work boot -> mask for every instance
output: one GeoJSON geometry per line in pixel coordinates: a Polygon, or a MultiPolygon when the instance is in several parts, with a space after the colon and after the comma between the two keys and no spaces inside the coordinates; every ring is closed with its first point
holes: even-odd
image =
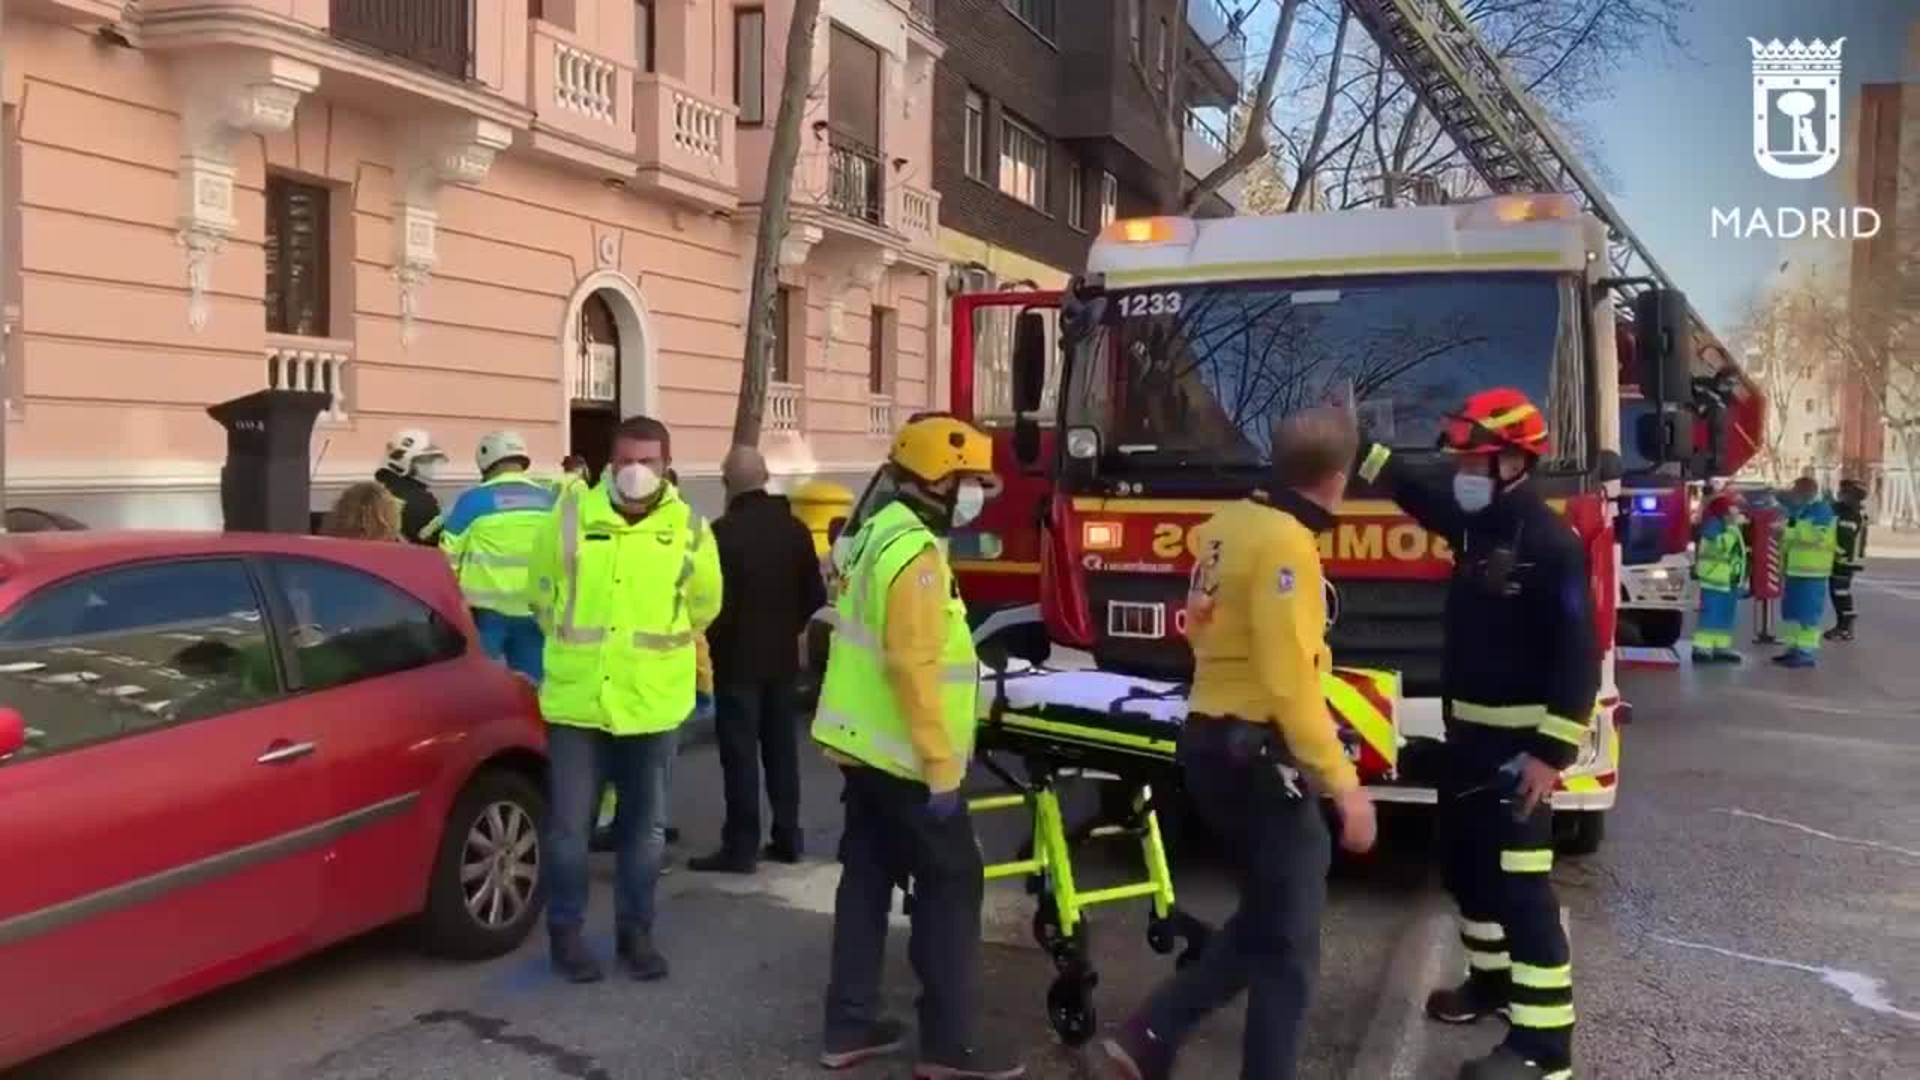
{"type": "Polygon", "coordinates": [[[1826,632],[1823,636],[1825,640],[1834,641],[1853,641],[1854,635],[1851,626],[1844,625],[1837,625],[1826,632]]]}
{"type": "Polygon", "coordinates": [[[899,1052],[905,1045],[905,1027],[897,1021],[883,1019],[875,1021],[863,1030],[850,1033],[836,1032],[827,1034],[819,1060],[824,1069],[842,1070],[854,1067],[874,1059],[899,1052]]]}
{"type": "Polygon", "coordinates": [[[602,967],[586,944],[578,927],[550,929],[550,958],[554,970],[570,983],[582,984],[600,981],[604,976],[602,967]]]}
{"type": "Polygon", "coordinates": [[[1743,658],[1740,653],[1730,648],[1721,648],[1715,651],[1715,661],[1719,663],[1737,665],[1743,663],[1743,658]]]}
{"type": "Polygon", "coordinates": [[[982,1052],[969,1049],[957,1054],[925,1056],[915,1064],[912,1075],[915,1080],[1018,1080],[1026,1075],[1024,1066],[1020,1063],[991,1058],[982,1052]]]}
{"type": "Polygon", "coordinates": [[[1472,1024],[1485,1017],[1497,1014],[1503,1016],[1507,1015],[1507,1004],[1503,995],[1470,977],[1458,986],[1436,990],[1429,994],[1425,1004],[1427,1017],[1443,1023],[1462,1025],[1472,1024]]]}
{"type": "Polygon", "coordinates": [[[1697,665],[1706,665],[1716,662],[1717,656],[1714,649],[1696,647],[1691,650],[1691,661],[1697,665]]]}
{"type": "Polygon", "coordinates": [[[1572,1076],[1571,1068],[1550,1069],[1527,1058],[1509,1046],[1501,1045],[1483,1057],[1469,1061],[1462,1066],[1458,1074],[1459,1080],[1563,1080],[1572,1076]]]}
{"type": "Polygon", "coordinates": [[[1807,650],[1795,650],[1780,662],[1782,666],[1791,669],[1810,669],[1817,666],[1817,660],[1813,653],[1807,650]]]}
{"type": "Polygon", "coordinates": [[[777,835],[763,848],[762,856],[768,860],[789,865],[798,864],[802,859],[803,845],[798,835],[788,836],[777,835]]]}
{"type": "Polygon", "coordinates": [[[621,929],[616,934],[616,953],[630,977],[638,981],[649,982],[663,980],[669,973],[669,966],[664,956],[657,951],[648,932],[635,929],[621,929]]]}
{"type": "Polygon", "coordinates": [[[715,873],[739,875],[751,875],[757,871],[757,859],[750,853],[737,852],[724,847],[711,854],[690,859],[687,864],[690,870],[700,873],[715,873]]]}
{"type": "Polygon", "coordinates": [[[1110,1037],[1101,1041],[1096,1067],[1104,1080],[1164,1080],[1171,1075],[1172,1055],[1169,1048],[1142,1023],[1130,1021],[1110,1037]]]}

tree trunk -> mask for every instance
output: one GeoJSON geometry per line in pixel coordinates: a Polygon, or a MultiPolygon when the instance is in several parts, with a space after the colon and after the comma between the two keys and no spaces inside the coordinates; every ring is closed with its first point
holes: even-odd
{"type": "Polygon", "coordinates": [[[1286,212],[1294,212],[1298,210],[1316,176],[1321,163],[1319,159],[1324,141],[1328,132],[1340,89],[1339,75],[1346,36],[1351,20],[1351,10],[1343,3],[1331,54],[1325,95],[1306,150],[1302,158],[1302,165],[1287,201],[1286,212]]]}
{"type": "MultiPolygon", "coordinates": [[[[1253,100],[1244,138],[1222,163],[1200,179],[1181,201],[1181,211],[1190,214],[1210,195],[1237,176],[1269,151],[1267,136],[1274,89],[1301,0],[1282,0],[1274,36],[1253,100]]],[[[1183,153],[1175,152],[1174,175],[1184,184],[1183,153]]]]}
{"type": "Polygon", "coordinates": [[[813,48],[822,0],[796,0],[785,50],[785,69],[757,229],[755,257],[752,272],[740,390],[736,405],[732,443],[741,446],[758,446],[766,400],[774,332],[773,322],[779,253],[787,234],[790,202],[798,158],[801,122],[810,88],[813,48]]]}

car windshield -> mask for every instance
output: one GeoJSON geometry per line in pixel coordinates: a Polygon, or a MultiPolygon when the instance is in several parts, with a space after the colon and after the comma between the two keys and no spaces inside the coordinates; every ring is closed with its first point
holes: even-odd
{"type": "Polygon", "coordinates": [[[1548,405],[1556,458],[1578,461],[1584,455],[1582,389],[1577,310],[1570,285],[1550,274],[1393,275],[1292,282],[1223,283],[1109,292],[1100,302],[1092,332],[1077,344],[1065,412],[1069,425],[1096,427],[1110,462],[1141,466],[1262,466],[1267,460],[1273,419],[1306,407],[1353,400],[1368,436],[1398,448],[1432,450],[1444,419],[1471,391],[1493,386],[1511,386],[1548,405]]]}

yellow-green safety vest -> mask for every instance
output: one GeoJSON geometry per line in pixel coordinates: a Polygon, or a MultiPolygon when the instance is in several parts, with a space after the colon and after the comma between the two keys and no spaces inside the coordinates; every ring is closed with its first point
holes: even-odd
{"type": "Polygon", "coordinates": [[[1723,524],[1719,531],[1709,535],[1703,535],[1696,548],[1696,575],[1702,587],[1722,591],[1731,591],[1737,583],[1743,579],[1748,559],[1746,546],[1740,530],[1729,524],[1723,524]]]}
{"type": "Polygon", "coordinates": [[[652,512],[631,524],[614,508],[605,485],[567,489],[534,549],[530,599],[545,636],[540,706],[549,723],[600,729],[616,735],[650,734],[676,729],[694,712],[697,677],[695,639],[717,616],[722,602],[722,573],[708,523],[668,484],[652,512]]]}
{"type": "MultiPolygon", "coordinates": [[[[924,781],[923,770],[911,740],[908,722],[889,680],[883,653],[889,590],[896,577],[928,548],[940,548],[937,538],[906,505],[897,501],[873,514],[849,541],[845,572],[829,620],[834,633],[811,737],[823,746],[861,763],[908,780],[924,781]]],[[[942,657],[940,698],[944,727],[961,761],[971,758],[977,722],[978,661],[963,602],[954,589],[951,569],[942,553],[939,564],[946,601],[947,631],[942,657]]]]}
{"type": "Polygon", "coordinates": [[[1781,541],[1784,552],[1784,570],[1788,577],[1830,577],[1838,545],[1836,524],[1830,515],[1823,520],[1817,517],[1795,517],[1788,521],[1781,541]]]}
{"type": "Polygon", "coordinates": [[[438,543],[452,567],[468,606],[517,617],[531,614],[528,598],[528,565],[534,541],[552,512],[556,496],[553,489],[524,473],[508,473],[485,481],[463,493],[443,517],[438,543]]]}

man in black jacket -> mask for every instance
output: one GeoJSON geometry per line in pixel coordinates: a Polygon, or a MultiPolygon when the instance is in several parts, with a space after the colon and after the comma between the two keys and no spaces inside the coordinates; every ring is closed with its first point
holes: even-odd
{"type": "Polygon", "coordinates": [[[441,508],[430,486],[447,460],[447,455],[434,444],[428,432],[421,429],[402,429],[388,441],[384,461],[374,477],[402,505],[401,526],[403,539],[413,543],[437,547],[441,508]]]}
{"type": "Polygon", "coordinates": [[[1835,509],[1835,532],[1838,549],[1829,581],[1830,594],[1837,624],[1823,635],[1828,641],[1853,641],[1856,609],[1853,587],[1855,575],[1864,569],[1868,521],[1864,505],[1868,493],[1864,485],[1852,478],[1841,481],[1835,509]]]}
{"type": "Polygon", "coordinates": [[[765,856],[784,863],[798,862],[803,849],[799,818],[798,718],[794,714],[800,635],[811,616],[827,602],[810,531],[793,515],[786,498],[765,492],[769,472],[761,454],[751,447],[734,447],[723,464],[723,481],[729,499],[727,511],[714,524],[725,592],[721,614],[706,632],[714,669],[716,725],[724,783],[726,814],[720,850],[688,863],[696,872],[753,873],[761,852],[759,765],[764,765],[772,819],[771,841],[764,849],[765,856]]]}
{"type": "Polygon", "coordinates": [[[1462,1067],[1461,1080],[1557,1080],[1571,1075],[1573,1000],[1569,947],[1549,877],[1552,861],[1551,800],[1563,770],[1575,763],[1596,707],[1600,673],[1586,554],[1575,531],[1535,491],[1529,478],[1547,449],[1547,428],[1540,411],[1517,390],[1495,389],[1473,395],[1445,427],[1440,444],[1457,462],[1450,491],[1415,472],[1378,443],[1362,451],[1359,479],[1379,485],[1424,528],[1445,538],[1455,556],[1446,603],[1442,685],[1446,735],[1438,804],[1445,883],[1459,906],[1469,969],[1464,983],[1432,993],[1425,1007],[1434,1020],[1463,1024],[1503,1012],[1512,1027],[1495,1051],[1462,1067]]]}

